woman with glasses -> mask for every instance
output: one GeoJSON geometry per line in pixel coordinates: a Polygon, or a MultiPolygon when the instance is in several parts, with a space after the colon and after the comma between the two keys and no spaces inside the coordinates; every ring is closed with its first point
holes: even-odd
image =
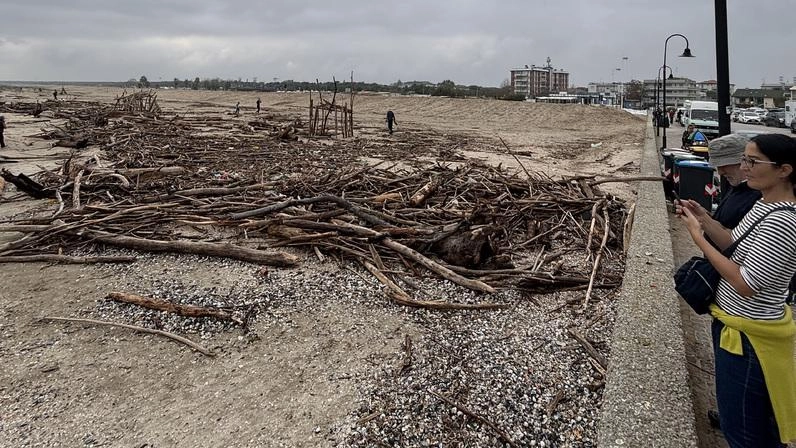
{"type": "Polygon", "coordinates": [[[784,134],[763,134],[755,137],[748,143],[741,159],[741,169],[747,178],[748,186],[761,192],[762,197],[733,230],[702,228],[689,201],[678,205],[678,211],[694,241],[722,277],[715,294],[715,302],[711,307],[717,401],[721,428],[730,447],[779,447],[796,438],[796,375],[794,371],[794,337],[796,331],[790,307],[786,305],[789,284],[796,270],[796,140],[784,134]],[[751,228],[729,258],[721,252],[751,228]],[[707,243],[703,231],[718,245],[718,249],[707,243]]]}

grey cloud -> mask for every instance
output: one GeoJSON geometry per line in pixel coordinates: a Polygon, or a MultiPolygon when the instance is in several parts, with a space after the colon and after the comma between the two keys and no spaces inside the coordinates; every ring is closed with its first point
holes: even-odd
{"type": "MultiPolygon", "coordinates": [[[[662,62],[664,41],[670,33],[685,33],[697,59],[677,59],[685,44],[678,38],[669,41],[667,60],[677,74],[700,80],[715,79],[715,52],[712,2],[612,0],[458,0],[375,2],[362,0],[314,1],[267,0],[263,1],[241,0],[234,2],[140,0],[136,2],[81,0],[67,2],[38,0],[24,2],[13,0],[0,8],[0,79],[61,80],[120,80],[145,74],[151,78],[195,77],[328,79],[333,75],[346,78],[352,69],[356,79],[380,82],[417,79],[436,81],[450,79],[463,84],[497,85],[508,76],[508,69],[525,64],[543,64],[549,55],[555,66],[568,70],[579,86],[591,81],[623,81],[654,77],[662,62]]],[[[754,2],[729,2],[731,81],[741,86],[757,86],[763,78],[773,82],[780,74],[791,80],[796,71],[785,45],[793,34],[785,6],[779,0],[762,0],[754,2]],[[781,49],[771,45],[781,41],[781,49]]]]}

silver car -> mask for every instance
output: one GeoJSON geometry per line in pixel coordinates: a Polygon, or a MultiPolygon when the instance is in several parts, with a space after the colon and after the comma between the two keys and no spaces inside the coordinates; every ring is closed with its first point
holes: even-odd
{"type": "Polygon", "coordinates": [[[744,111],[739,114],[738,118],[738,122],[743,123],[751,123],[760,124],[761,120],[760,116],[755,112],[748,111],[744,111]]]}

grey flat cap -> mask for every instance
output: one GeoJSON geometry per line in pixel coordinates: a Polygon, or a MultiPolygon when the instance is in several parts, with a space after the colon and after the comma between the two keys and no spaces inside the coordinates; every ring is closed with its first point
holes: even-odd
{"type": "Polygon", "coordinates": [[[717,167],[731,165],[740,164],[740,159],[744,152],[745,147],[749,140],[746,136],[735,134],[730,134],[711,140],[708,145],[709,153],[709,162],[713,167],[717,167]]]}

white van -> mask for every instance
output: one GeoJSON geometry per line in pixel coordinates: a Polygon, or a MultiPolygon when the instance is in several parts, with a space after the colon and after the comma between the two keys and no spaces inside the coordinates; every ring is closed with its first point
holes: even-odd
{"type": "Polygon", "coordinates": [[[785,126],[790,127],[792,122],[796,119],[796,100],[789,100],[785,102],[785,126]]]}
{"type": "Polygon", "coordinates": [[[713,101],[685,101],[685,111],[682,119],[684,127],[692,124],[699,130],[709,138],[716,138],[719,134],[718,111],[718,103],[713,101]]]}

